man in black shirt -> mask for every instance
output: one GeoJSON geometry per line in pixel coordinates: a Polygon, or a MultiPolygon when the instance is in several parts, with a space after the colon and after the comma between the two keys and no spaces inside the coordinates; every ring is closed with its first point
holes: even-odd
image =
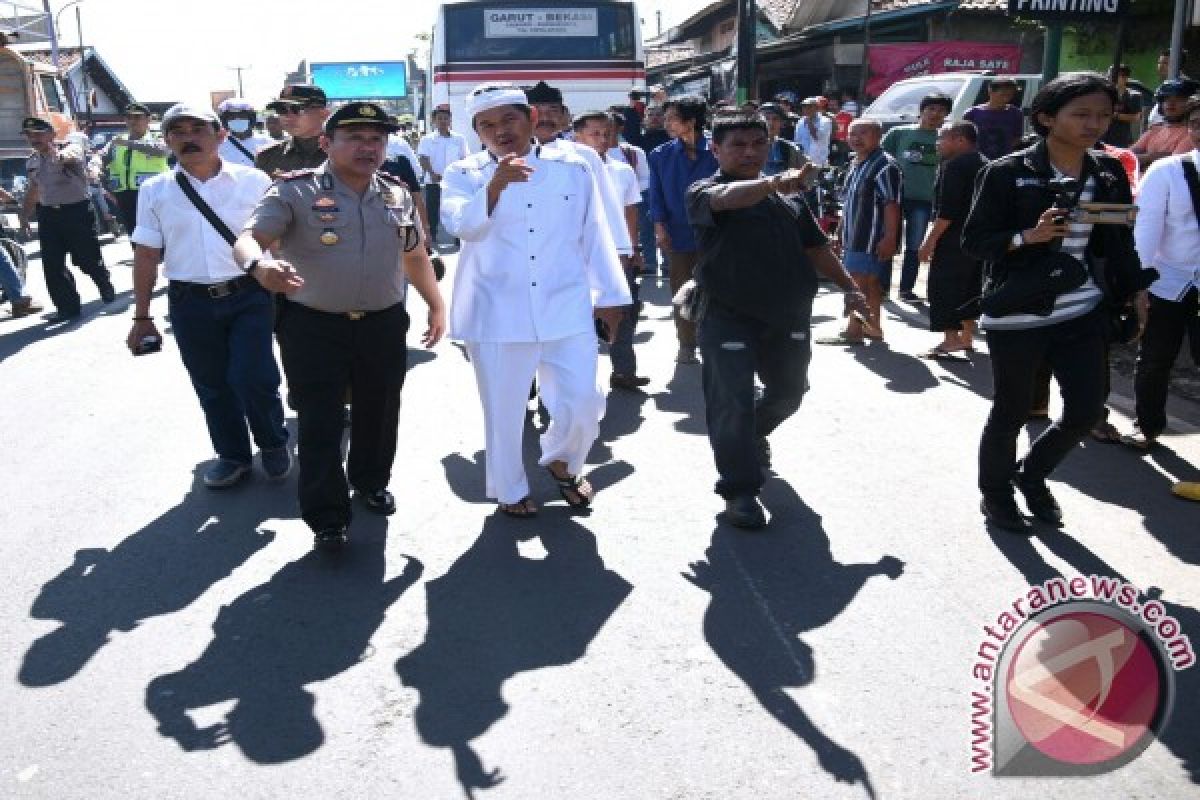
{"type": "Polygon", "coordinates": [[[699,256],[694,276],[701,297],[697,336],[703,359],[703,383],[709,436],[719,476],[715,491],[727,501],[723,519],[737,527],[760,528],[766,524],[766,515],[757,498],[770,457],[767,436],[796,411],[807,388],[807,369],[810,358],[810,318],[819,272],[846,291],[846,308],[866,315],[866,300],[832,252],[825,237],[801,197],[805,170],[789,170],[770,177],[762,177],[770,146],[767,123],[759,113],[736,112],[719,116],[713,123],[713,151],[720,169],[713,177],[692,183],[687,192],[688,219],[696,234],[699,256]],[[755,400],[755,374],[764,386],[760,399],[755,400]]]}
{"type": "Polygon", "coordinates": [[[1118,91],[1118,102],[1114,109],[1113,119],[1103,138],[1104,142],[1115,147],[1129,148],[1136,139],[1134,125],[1141,121],[1142,107],[1141,96],[1129,89],[1128,84],[1132,69],[1123,63],[1117,70],[1113,81],[1118,91]]]}

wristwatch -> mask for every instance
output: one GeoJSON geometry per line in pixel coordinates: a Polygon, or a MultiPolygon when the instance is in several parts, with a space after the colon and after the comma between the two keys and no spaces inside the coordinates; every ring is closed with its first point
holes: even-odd
{"type": "Polygon", "coordinates": [[[253,272],[259,264],[261,260],[260,258],[253,258],[243,266],[243,271],[248,275],[252,274],[253,272]]]}

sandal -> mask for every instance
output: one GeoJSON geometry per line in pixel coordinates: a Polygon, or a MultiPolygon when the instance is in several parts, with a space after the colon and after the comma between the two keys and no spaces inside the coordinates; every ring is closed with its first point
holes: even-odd
{"type": "Polygon", "coordinates": [[[864,344],[863,338],[854,338],[847,336],[844,332],[832,337],[822,337],[815,339],[815,343],[821,345],[848,346],[856,346],[864,344]]]}
{"type": "Polygon", "coordinates": [[[586,480],[576,475],[568,475],[561,477],[548,465],[546,469],[554,480],[564,501],[573,508],[581,509],[590,506],[592,499],[592,487],[586,480]]]}
{"type": "Polygon", "coordinates": [[[498,503],[498,510],[502,513],[513,518],[524,519],[531,518],[537,515],[538,511],[537,507],[531,503],[531,497],[527,496],[515,503],[498,503]]]}
{"type": "Polygon", "coordinates": [[[948,350],[939,345],[920,355],[919,357],[931,360],[936,360],[962,362],[970,360],[959,351],[954,351],[948,350]]]}

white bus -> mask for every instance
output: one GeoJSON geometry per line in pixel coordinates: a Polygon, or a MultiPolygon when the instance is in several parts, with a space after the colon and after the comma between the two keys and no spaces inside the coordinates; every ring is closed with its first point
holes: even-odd
{"type": "Polygon", "coordinates": [[[573,113],[628,104],[630,90],[645,90],[645,66],[639,19],[635,4],[627,0],[468,0],[440,5],[431,43],[426,110],[427,122],[434,108],[448,103],[454,116],[454,129],[467,137],[474,151],[480,144],[464,114],[464,98],[471,89],[484,82],[505,81],[524,87],[542,80],[562,90],[565,103],[573,113]]]}

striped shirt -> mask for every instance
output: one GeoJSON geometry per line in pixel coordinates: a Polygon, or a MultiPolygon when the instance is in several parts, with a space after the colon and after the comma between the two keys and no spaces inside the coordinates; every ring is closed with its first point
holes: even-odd
{"type": "MultiPolygon", "coordinates": [[[[1049,326],[1085,315],[1097,307],[1104,296],[1088,271],[1087,277],[1081,286],[1057,296],[1051,314],[1044,316],[1033,314],[1017,313],[999,317],[981,316],[980,326],[989,330],[1017,330],[1049,326]]],[[[1072,222],[1068,227],[1068,235],[1062,239],[1061,252],[1072,256],[1086,267],[1085,253],[1093,227],[1092,223],[1072,222]]],[[[1095,190],[1095,178],[1089,175],[1077,203],[1087,203],[1093,199],[1095,190]]],[[[1055,169],[1055,178],[1064,178],[1063,173],[1055,169]]]]}
{"type": "Polygon", "coordinates": [[[847,252],[873,253],[884,233],[884,209],[889,203],[900,203],[903,181],[901,170],[893,158],[879,147],[864,160],[853,163],[847,175],[844,190],[842,240],[843,250],[847,252]]]}

